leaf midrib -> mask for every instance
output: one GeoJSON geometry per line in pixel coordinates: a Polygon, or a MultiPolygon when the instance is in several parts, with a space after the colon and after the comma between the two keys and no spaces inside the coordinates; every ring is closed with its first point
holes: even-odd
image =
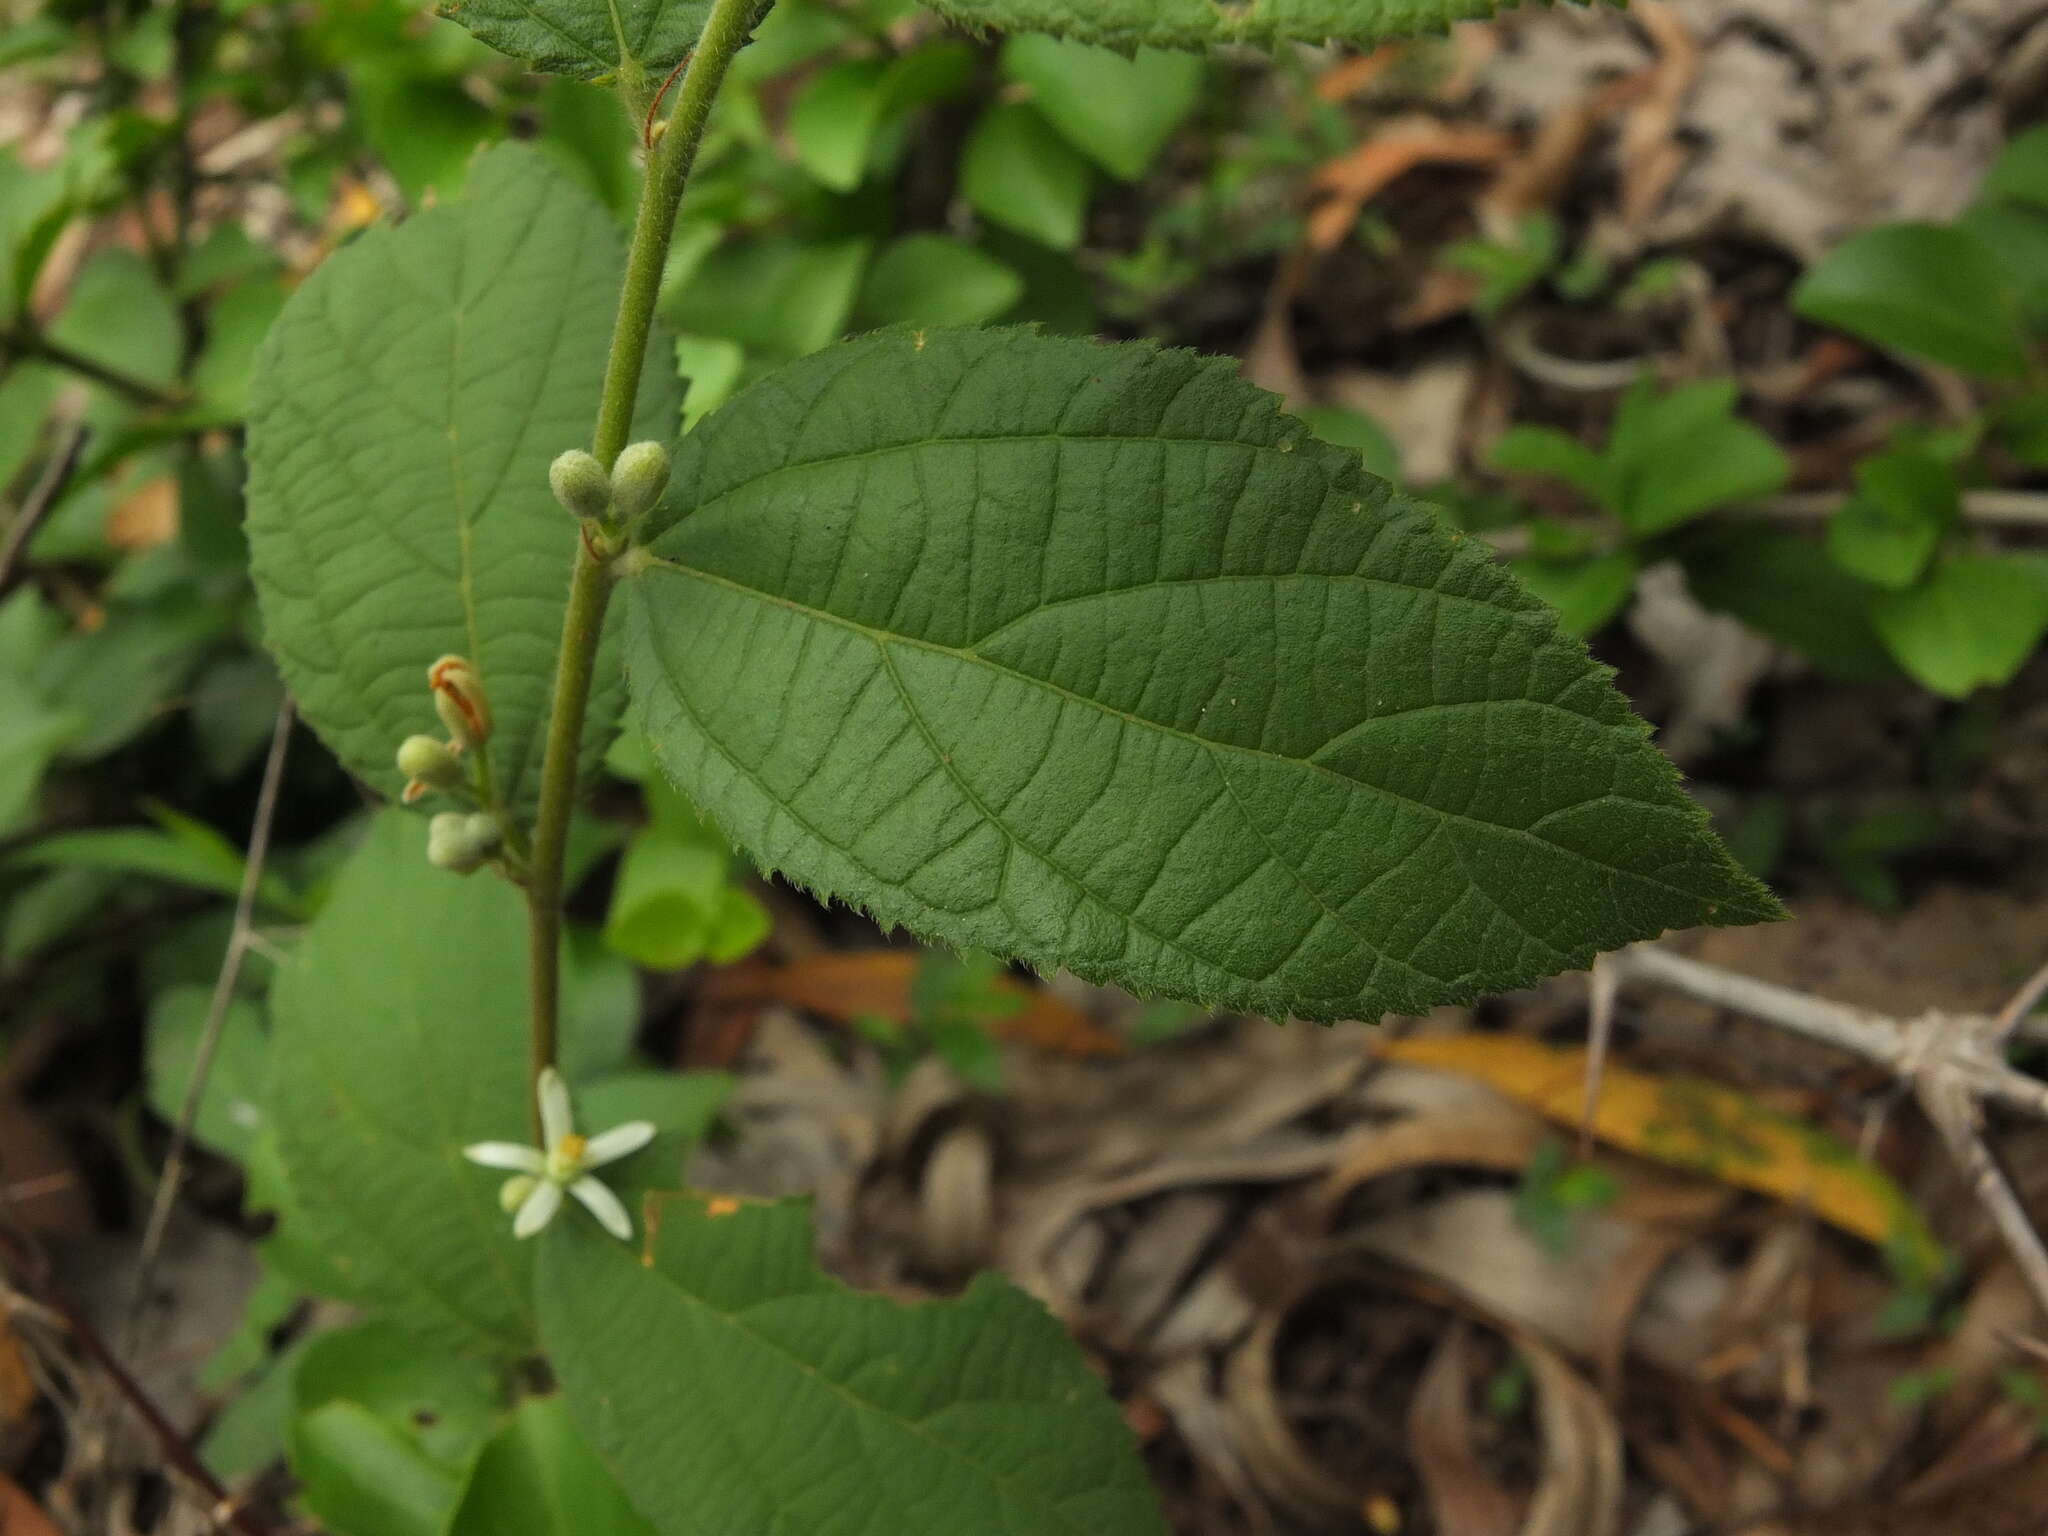
{"type": "MultiPolygon", "coordinates": [[[[1205,748],[1230,751],[1323,774],[1348,786],[1410,806],[1431,816],[1518,838],[1618,878],[1652,886],[1695,903],[1699,895],[1649,874],[1617,867],[1543,837],[1535,830],[1552,816],[1612,800],[1667,815],[1684,816],[1682,808],[1639,799],[1611,790],[1550,812],[1527,828],[1492,821],[1442,807],[1343,773],[1322,763],[1240,743],[1213,740],[1134,713],[991,659],[973,650],[884,630],[701,569],[649,554],[650,566],[725,589],[742,596],[786,608],[814,621],[831,624],[862,636],[879,647],[897,644],[972,663],[1125,721],[1205,748]]],[[[1534,700],[1480,700],[1475,705],[1522,704],[1550,710],[1559,706],[1534,700]]],[[[1411,593],[1422,589],[1381,582],[1411,593]]]]}

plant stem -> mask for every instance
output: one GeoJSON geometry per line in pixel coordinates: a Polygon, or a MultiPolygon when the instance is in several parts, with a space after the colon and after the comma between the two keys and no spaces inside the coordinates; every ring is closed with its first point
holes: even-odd
{"type": "Polygon", "coordinates": [[[19,357],[46,362],[103,385],[138,405],[159,408],[173,407],[183,402],[183,394],[175,388],[165,388],[127,374],[56,342],[23,321],[12,329],[0,334],[0,349],[19,357]]]}
{"type": "MultiPolygon", "coordinates": [[[[731,64],[772,0],[716,0],[678,90],[677,103],[647,168],[631,243],[594,434],[592,453],[608,470],[629,438],[659,290],[682,192],[694,164],[713,103],[731,64]]],[[[577,788],[578,760],[593,673],[612,582],[605,559],[587,538],[579,538],[556,671],[528,883],[532,1071],[535,1077],[556,1060],[565,846],[577,788]]]]}

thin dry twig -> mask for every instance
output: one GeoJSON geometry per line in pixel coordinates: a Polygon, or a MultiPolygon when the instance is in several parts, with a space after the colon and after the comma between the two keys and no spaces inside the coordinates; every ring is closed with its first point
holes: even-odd
{"type": "Polygon", "coordinates": [[[1595,1123],[1600,1097],[1606,1061],[1611,1049],[1614,1016],[1620,981],[1609,955],[1596,958],[1591,972],[1588,1047],[1585,1089],[1579,1129],[1579,1156],[1582,1161],[1590,1158],[1593,1148],[1595,1123]]]}
{"type": "MultiPolygon", "coordinates": [[[[2026,527],[2048,526],[2048,493],[2021,490],[1987,489],[1965,492],[1960,503],[1964,519],[1981,524],[2026,527]]],[[[1820,521],[1832,517],[1849,498],[1847,492],[1789,492],[1742,505],[1744,510],[1788,521],[1820,521]]]]}
{"type": "Polygon", "coordinates": [[[206,1519],[229,1536],[270,1536],[263,1525],[206,1467],[190,1443],[173,1425],[86,1318],[56,1290],[45,1259],[10,1228],[0,1227],[0,1257],[23,1288],[18,1297],[8,1296],[9,1310],[29,1310],[69,1338],[106,1378],[153,1438],[167,1465],[200,1494],[206,1519]]]}
{"type": "Polygon", "coordinates": [[[1995,1020],[1995,1041],[2002,1045],[2020,1028],[2048,990],[2048,963],[2044,963],[2022,985],[2001,1009],[1995,1020]]]}
{"type": "Polygon", "coordinates": [[[1911,1019],[1886,1017],[1689,959],[1650,945],[1639,945],[1603,958],[1611,986],[1634,980],[1755,1018],[1877,1063],[1911,1089],[1998,1230],[2038,1306],[2048,1314],[2048,1251],[1985,1136],[1984,1105],[1993,1101],[2038,1118],[2048,1118],[2048,1085],[2013,1069],[2002,1058],[2003,1041],[2048,986],[2048,966],[2028,981],[1997,1017],[1933,1012],[1911,1019]]]}
{"type": "Polygon", "coordinates": [[[85,423],[79,423],[71,429],[10,524],[4,541],[0,541],[0,597],[4,597],[20,578],[28,545],[36,532],[51,513],[79,462],[91,430],[85,423]]]}
{"type": "Polygon", "coordinates": [[[138,1333],[167,1224],[184,1177],[192,1130],[246,955],[255,944],[253,916],[266,862],[294,713],[289,696],[279,706],[259,791],[230,937],[217,976],[194,1057],[191,1074],[172,1135],[143,1236],[129,1326],[131,1337],[138,1333]]]}

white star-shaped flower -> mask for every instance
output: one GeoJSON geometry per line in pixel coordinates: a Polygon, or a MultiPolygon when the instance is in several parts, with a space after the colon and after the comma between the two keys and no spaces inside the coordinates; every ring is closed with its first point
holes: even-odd
{"type": "Polygon", "coordinates": [[[536,1089],[545,1148],[510,1142],[481,1142],[463,1148],[464,1157],[482,1166],[515,1172],[501,1189],[501,1203],[514,1214],[514,1237],[527,1239],[543,1229],[561,1208],[565,1191],[579,1200],[608,1231],[623,1241],[632,1238],[632,1222],[621,1200],[590,1171],[641,1150],[656,1134],[656,1127],[648,1121],[628,1121],[588,1139],[574,1131],[568,1088],[556,1070],[548,1067],[540,1075],[536,1089]]]}

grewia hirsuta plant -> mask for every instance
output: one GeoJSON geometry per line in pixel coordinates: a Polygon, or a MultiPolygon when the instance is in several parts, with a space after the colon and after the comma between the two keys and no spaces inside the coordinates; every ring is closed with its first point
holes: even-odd
{"type": "MultiPolygon", "coordinates": [[[[673,444],[681,393],[654,310],[676,208],[722,77],[767,8],[763,0],[458,0],[453,18],[541,67],[614,83],[652,141],[637,221],[625,246],[597,203],[519,146],[484,154],[462,200],[360,238],[303,285],[268,338],[253,395],[249,535],[271,643],[308,720],[361,778],[432,815],[390,810],[349,865],[276,989],[268,1151],[287,1231],[318,1251],[327,1287],[378,1312],[419,1354],[502,1366],[459,1438],[405,1449],[437,1466],[402,1520],[390,1483],[353,1464],[348,1392],[303,1385],[292,1442],[310,1502],[337,1529],[556,1530],[537,1485],[580,1489],[577,1532],[1117,1531],[1159,1528],[1114,1407],[1040,1308],[992,1277],[954,1301],[910,1308],[843,1290],[814,1267],[802,1207],[707,1201],[677,1190],[680,1135],[701,1123],[559,1021],[562,893],[576,789],[628,715],[676,786],[763,868],[931,939],[1216,1007],[1322,1020],[1416,1010],[1526,983],[1667,927],[1765,920],[1777,906],[1724,852],[1600,667],[1510,575],[1213,359],[1139,343],[1101,346],[1018,330],[891,330],[847,342],[766,376],[673,444]],[[560,1393],[513,1403],[503,1383],[542,1356],[560,1393]]],[[[942,0],[955,20],[1126,47],[1378,37],[1490,9],[1482,0],[942,0]]]]}

